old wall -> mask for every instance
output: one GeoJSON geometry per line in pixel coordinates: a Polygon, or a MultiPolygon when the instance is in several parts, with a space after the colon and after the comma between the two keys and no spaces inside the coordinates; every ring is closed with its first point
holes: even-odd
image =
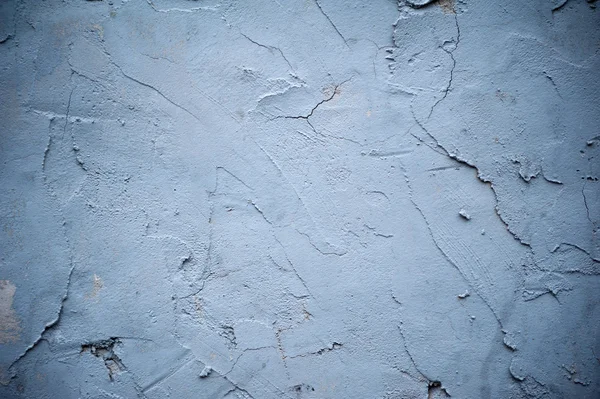
{"type": "Polygon", "coordinates": [[[11,398],[597,398],[600,393],[600,245],[597,237],[600,218],[600,80],[600,11],[591,0],[399,0],[250,0],[103,0],[0,1],[0,397],[11,398]]]}

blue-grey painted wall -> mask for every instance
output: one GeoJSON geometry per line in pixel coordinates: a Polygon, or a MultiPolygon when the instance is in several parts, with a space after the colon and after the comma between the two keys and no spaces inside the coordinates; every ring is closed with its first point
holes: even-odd
{"type": "Polygon", "coordinates": [[[128,0],[3,0],[0,11],[0,397],[11,398],[594,398],[600,397],[600,189],[600,11],[591,0],[371,0],[128,0]]]}

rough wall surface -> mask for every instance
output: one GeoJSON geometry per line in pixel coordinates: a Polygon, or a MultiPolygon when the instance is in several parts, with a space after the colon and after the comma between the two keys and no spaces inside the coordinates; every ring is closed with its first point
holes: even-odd
{"type": "Polygon", "coordinates": [[[591,0],[410,0],[402,1],[168,0],[0,1],[0,220],[0,397],[7,398],[595,398],[600,396],[600,242],[600,162],[600,11],[591,0]]]}

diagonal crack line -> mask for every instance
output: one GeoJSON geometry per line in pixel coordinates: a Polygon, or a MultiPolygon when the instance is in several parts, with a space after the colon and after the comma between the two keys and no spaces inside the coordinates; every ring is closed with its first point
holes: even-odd
{"type": "MultiPolygon", "coordinates": [[[[212,370],[218,374],[227,381],[232,384],[232,386],[247,394],[248,396],[253,397],[248,391],[241,387],[235,382],[229,378],[229,375],[234,369],[240,359],[246,352],[267,349],[271,348],[277,350],[276,346],[262,346],[264,347],[252,348],[248,348],[243,350],[238,356],[231,367],[227,372],[223,372],[215,369],[212,370]]],[[[268,379],[259,375],[254,374],[251,378],[256,378],[259,384],[263,385],[265,392],[270,387],[278,392],[278,397],[285,398],[292,398],[287,393],[278,386],[273,383],[268,379]]],[[[246,372],[250,371],[249,370],[242,368],[246,372]]]]}
{"type": "Polygon", "coordinates": [[[257,204],[252,200],[250,199],[246,201],[250,204],[261,216],[271,227],[274,227],[273,222],[269,220],[265,214],[262,209],[259,208],[257,204]]]}
{"type": "MultiPolygon", "coordinates": [[[[303,277],[299,274],[295,266],[291,261],[288,256],[284,246],[282,242],[274,235],[275,239],[282,249],[282,250],[287,261],[298,279],[312,298],[315,299],[314,295],[312,293],[303,277]]],[[[271,261],[277,264],[271,256],[269,254],[269,259],[270,257],[271,261]]]]}
{"type": "Polygon", "coordinates": [[[413,366],[418,373],[419,373],[429,384],[432,380],[427,377],[419,368],[416,363],[413,357],[408,348],[407,344],[407,340],[404,334],[402,327],[402,322],[399,322],[401,323],[397,326],[403,341],[403,344],[405,351],[409,357],[410,360],[413,366]]]}
{"type": "MultiPolygon", "coordinates": [[[[509,234],[522,245],[531,250],[531,244],[522,239],[514,232],[510,228],[508,222],[504,220],[499,209],[499,204],[498,195],[491,181],[482,176],[477,166],[453,153],[451,153],[443,146],[439,142],[433,135],[426,130],[422,124],[417,121],[417,123],[428,135],[443,152],[441,155],[445,155],[451,159],[462,165],[465,165],[475,170],[477,178],[483,183],[489,185],[493,192],[496,204],[494,208],[495,213],[504,225],[509,234]]],[[[423,140],[413,135],[413,137],[424,143],[423,140]]],[[[439,153],[432,147],[426,144],[431,149],[439,153]]]]}
{"type": "MultiPolygon", "coordinates": [[[[67,107],[65,115],[65,122],[63,128],[63,130],[62,139],[66,133],[67,125],[68,127],[70,109],[71,103],[72,95],[74,91],[74,87],[70,92],[68,100],[67,107]]],[[[71,74],[71,78],[73,76],[74,72],[72,72],[71,74]]]]}
{"type": "Polygon", "coordinates": [[[165,95],[159,90],[153,86],[147,83],[141,81],[125,73],[122,68],[118,65],[113,62],[112,63],[121,73],[125,77],[145,87],[149,88],[158,94],[170,103],[188,114],[198,121],[203,122],[197,116],[186,108],[179,104],[175,102],[165,95]]]}
{"type": "MultiPolygon", "coordinates": [[[[436,247],[447,261],[457,270],[462,277],[479,297],[488,308],[491,312],[499,325],[501,329],[503,329],[503,325],[500,319],[486,298],[479,293],[479,290],[474,287],[461,269],[440,246],[435,238],[431,227],[425,215],[421,209],[411,197],[411,202],[420,214],[425,222],[428,231],[431,238],[433,242],[436,247]]],[[[407,179],[408,182],[408,176],[407,179]]]]}
{"type": "Polygon", "coordinates": [[[427,230],[434,244],[442,255],[459,273],[464,280],[473,290],[491,312],[499,325],[501,329],[503,329],[503,325],[500,319],[486,298],[482,296],[478,289],[472,285],[470,281],[461,269],[439,245],[434,235],[430,224],[422,210],[414,200],[412,196],[413,194],[413,190],[408,175],[405,170],[404,177],[409,189],[409,196],[411,202],[426,224],[427,230]]]}
{"type": "Polygon", "coordinates": [[[318,132],[314,126],[307,117],[306,119],[305,119],[307,123],[315,134],[319,135],[324,136],[321,132],[318,132]]]}
{"type": "MultiPolygon", "coordinates": [[[[531,250],[531,244],[523,240],[514,232],[510,228],[508,222],[503,219],[498,207],[498,195],[491,181],[485,178],[481,175],[478,167],[472,163],[466,160],[454,153],[452,153],[445,147],[426,129],[425,124],[429,119],[432,114],[435,107],[446,97],[451,85],[453,77],[454,67],[451,70],[451,75],[446,93],[442,99],[437,101],[431,108],[427,119],[423,122],[419,121],[415,114],[411,104],[411,112],[416,124],[432,139],[435,144],[443,153],[441,153],[422,139],[411,133],[411,135],[431,149],[443,155],[445,155],[459,163],[475,169],[477,178],[482,182],[490,185],[495,198],[496,205],[494,209],[497,216],[505,226],[507,231],[521,244],[527,247],[531,250]]],[[[455,16],[455,20],[457,31],[457,41],[455,47],[452,51],[445,50],[452,58],[455,66],[455,60],[452,53],[456,50],[460,41],[460,29],[456,13],[455,16]]]]}
{"type": "Polygon", "coordinates": [[[240,31],[240,34],[252,43],[262,48],[264,48],[270,51],[277,51],[281,56],[287,64],[289,68],[293,71],[294,71],[294,69],[291,64],[290,62],[279,47],[267,45],[262,44],[254,40],[245,34],[240,31]]]}
{"type": "Polygon", "coordinates": [[[49,126],[48,141],[46,147],[45,146],[42,162],[42,171],[44,174],[44,181],[47,181],[47,177],[45,173],[46,164],[48,159],[49,153],[51,149],[53,143],[52,136],[52,129],[54,118],[51,118],[49,122],[49,126]]]}
{"type": "Polygon", "coordinates": [[[456,42],[452,50],[447,50],[442,45],[442,50],[447,53],[450,57],[452,61],[452,67],[450,71],[450,75],[447,86],[445,88],[443,96],[433,104],[427,117],[427,121],[430,118],[436,106],[444,100],[447,96],[452,87],[453,78],[456,65],[456,60],[453,54],[456,50],[460,42],[461,33],[459,24],[458,23],[458,18],[455,12],[454,16],[457,34],[456,42]]]}
{"type": "MultiPolygon", "coordinates": [[[[308,241],[311,246],[322,255],[334,255],[340,257],[341,257],[347,254],[347,251],[340,252],[332,251],[325,251],[321,250],[318,246],[314,244],[310,236],[306,233],[302,232],[297,229],[296,228],[296,232],[305,237],[308,241]]],[[[330,243],[326,242],[327,244],[331,245],[330,243]]]]}
{"type": "Polygon", "coordinates": [[[145,394],[161,383],[174,375],[179,371],[189,364],[195,361],[195,357],[191,357],[186,359],[181,363],[170,369],[168,373],[153,381],[144,387],[140,387],[141,391],[140,393],[146,397],[145,394]]]}
{"type": "Polygon", "coordinates": [[[433,141],[437,147],[435,147],[431,144],[426,142],[421,138],[411,132],[412,128],[408,132],[415,138],[437,153],[444,156],[449,156],[448,152],[442,147],[434,136],[430,134],[421,121],[419,121],[414,112],[413,101],[411,101],[410,108],[411,113],[415,122],[433,141]]]}
{"type": "Polygon", "coordinates": [[[238,390],[245,394],[249,399],[254,399],[254,396],[253,396],[246,390],[242,388],[231,380],[231,379],[224,375],[222,377],[233,386],[233,388],[226,392],[224,396],[225,397],[229,395],[229,393],[232,393],[238,390]]]}
{"type": "Polygon", "coordinates": [[[561,94],[555,81],[554,80],[548,73],[544,71],[543,74],[552,85],[559,98],[563,99],[561,94]]]}
{"type": "Polygon", "coordinates": [[[69,290],[71,283],[72,279],[72,275],[75,268],[75,264],[71,254],[70,259],[71,267],[69,273],[66,286],[65,292],[61,301],[61,304],[56,318],[48,323],[47,323],[37,339],[30,345],[26,349],[26,350],[9,365],[8,370],[9,370],[13,367],[31,351],[42,341],[46,338],[44,338],[45,333],[51,329],[58,324],[60,320],[63,313],[64,304],[68,297],[69,290]]]}
{"type": "Polygon", "coordinates": [[[224,377],[225,377],[231,373],[234,369],[241,358],[246,352],[251,351],[257,351],[265,349],[273,349],[277,350],[277,347],[270,345],[266,346],[264,346],[253,348],[247,348],[242,351],[237,357],[234,361],[234,362],[228,371],[223,374],[220,374],[224,377]]]}
{"type": "Polygon", "coordinates": [[[217,166],[216,168],[217,172],[218,170],[222,170],[228,174],[243,185],[244,186],[250,190],[254,191],[254,188],[251,187],[247,184],[241,179],[226,168],[222,166],[217,166]]]}
{"type": "Polygon", "coordinates": [[[585,190],[586,182],[584,182],[581,192],[583,197],[584,203],[585,209],[586,207],[587,218],[592,225],[593,226],[595,227],[596,225],[592,220],[590,216],[590,212],[589,207],[587,202],[587,198],[585,194],[585,190]]]}
{"type": "Polygon", "coordinates": [[[321,6],[318,0],[314,0],[317,6],[322,14],[328,21],[339,36],[344,42],[346,46],[346,47],[350,48],[350,47],[347,42],[347,41],[330,18],[324,11],[321,6]]]}

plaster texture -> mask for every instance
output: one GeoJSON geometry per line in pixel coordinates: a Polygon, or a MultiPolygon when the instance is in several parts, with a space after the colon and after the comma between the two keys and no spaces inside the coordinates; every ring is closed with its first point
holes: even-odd
{"type": "Polygon", "coordinates": [[[600,13],[594,1],[564,0],[250,1],[213,0],[5,1],[0,3],[0,398],[600,398],[600,242],[600,162],[600,13]]]}

